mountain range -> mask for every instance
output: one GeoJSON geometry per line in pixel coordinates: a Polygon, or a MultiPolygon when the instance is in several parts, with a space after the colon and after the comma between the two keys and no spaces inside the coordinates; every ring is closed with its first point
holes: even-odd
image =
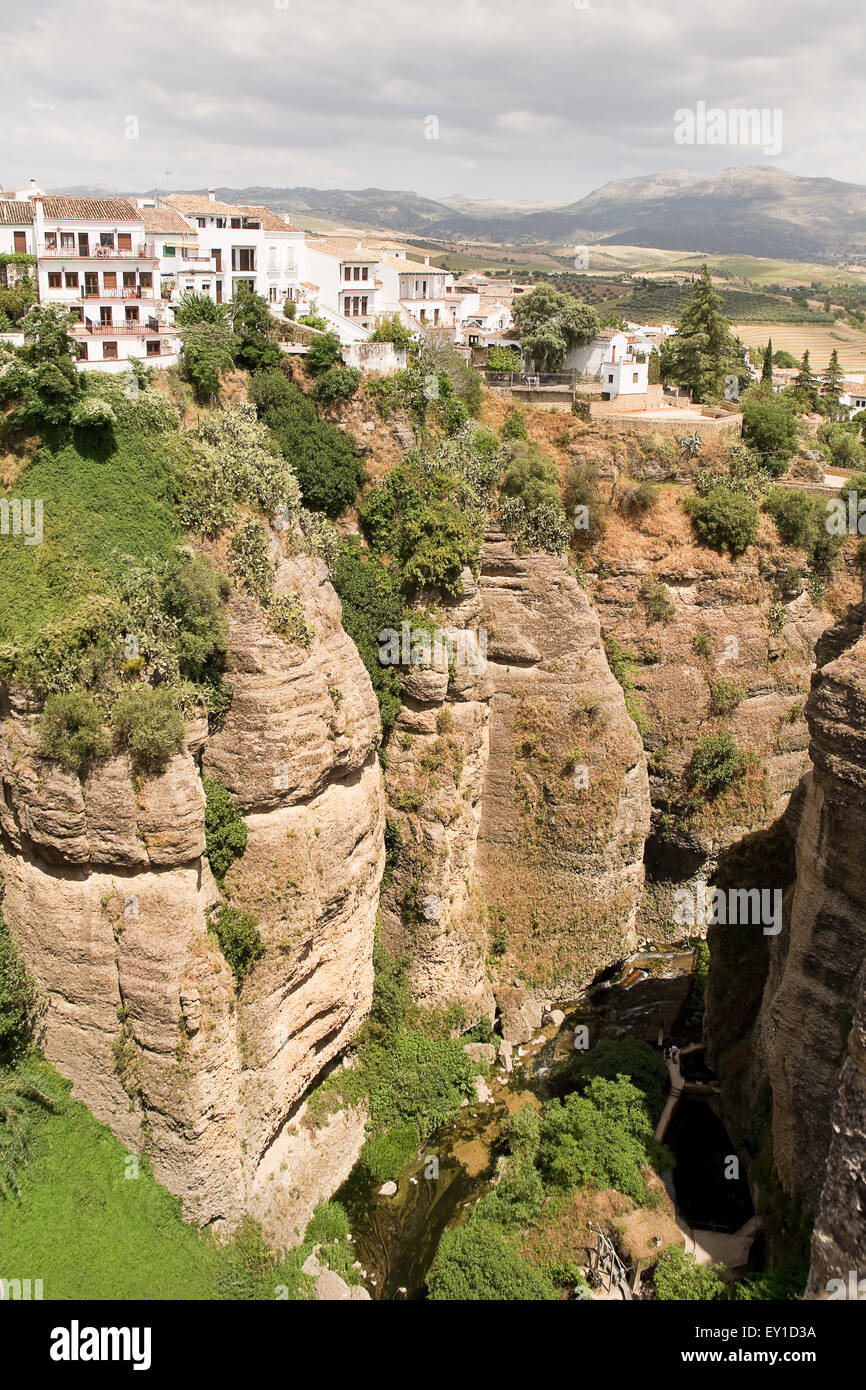
{"type": "MultiPolygon", "coordinates": [[[[820,262],[848,261],[866,257],[866,187],[827,178],[797,176],[768,166],[745,166],[706,176],[675,170],[607,183],[587,196],[561,206],[454,197],[438,201],[412,191],[371,188],[355,190],[252,186],[216,188],[216,196],[224,201],[263,205],[288,213],[303,225],[304,217],[332,219],[346,224],[445,241],[469,240],[523,244],[552,243],[621,244],[720,254],[737,254],[820,262]]],[[[63,191],[81,196],[108,190],[81,186],[63,191]]]]}

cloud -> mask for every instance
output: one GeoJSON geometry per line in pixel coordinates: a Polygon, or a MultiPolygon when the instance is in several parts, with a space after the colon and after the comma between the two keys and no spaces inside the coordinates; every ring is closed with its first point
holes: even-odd
{"type": "Polygon", "coordinates": [[[851,14],[798,0],[765,0],[759,12],[744,0],[709,9],[690,0],[589,0],[587,9],[576,9],[572,0],[440,0],[440,4],[408,7],[393,0],[289,0],[286,9],[276,0],[129,0],[95,6],[91,0],[47,0],[32,19],[21,5],[4,16],[3,157],[0,178],[9,187],[33,176],[47,186],[90,182],[132,189],[166,184],[165,171],[172,170],[172,186],[299,184],[414,188],[433,197],[451,193],[569,201],[608,180],[674,167],[699,172],[762,159],[759,150],[673,144],[674,111],[704,101],[710,106],[782,108],[786,141],[779,163],[792,171],[859,180],[864,131],[861,53],[852,39],[851,14]],[[425,118],[438,117],[438,139],[425,139],[425,118]],[[128,115],[138,118],[139,139],[125,139],[128,115]]]}

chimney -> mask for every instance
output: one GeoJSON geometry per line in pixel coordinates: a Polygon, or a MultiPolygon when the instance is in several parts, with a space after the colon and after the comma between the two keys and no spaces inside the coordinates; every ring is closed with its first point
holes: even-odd
{"type": "Polygon", "coordinates": [[[430,258],[429,254],[424,254],[424,265],[429,267],[430,262],[430,258]]]}
{"type": "Polygon", "coordinates": [[[29,181],[30,189],[34,191],[36,190],[37,186],[35,178],[31,177],[29,181]]]}
{"type": "Polygon", "coordinates": [[[208,190],[208,199],[212,202],[216,201],[215,193],[215,189],[211,186],[208,190]]]}
{"type": "Polygon", "coordinates": [[[361,239],[356,239],[356,243],[355,248],[358,252],[362,250],[362,244],[361,239]]]}

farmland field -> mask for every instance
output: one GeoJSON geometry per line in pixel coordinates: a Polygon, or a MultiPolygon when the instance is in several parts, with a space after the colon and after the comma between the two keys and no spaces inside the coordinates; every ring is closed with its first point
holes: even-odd
{"type": "Polygon", "coordinates": [[[735,325],[733,330],[748,347],[765,347],[768,339],[772,338],[774,350],[785,349],[799,361],[804,351],[808,350],[813,371],[820,371],[826,368],[832,349],[837,349],[841,366],[846,370],[859,373],[866,370],[866,333],[837,321],[833,324],[751,323],[735,325]]]}

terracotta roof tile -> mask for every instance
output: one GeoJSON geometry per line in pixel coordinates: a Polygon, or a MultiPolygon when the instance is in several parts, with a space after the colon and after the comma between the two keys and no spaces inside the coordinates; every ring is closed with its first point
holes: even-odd
{"type": "Polygon", "coordinates": [[[32,223],[33,217],[33,206],[28,202],[0,200],[0,224],[9,225],[23,223],[32,223]]]}
{"type": "Polygon", "coordinates": [[[120,222],[141,222],[140,210],[132,203],[123,199],[76,198],[59,196],[45,196],[42,200],[44,217],[49,220],[70,220],[120,222]]]}

